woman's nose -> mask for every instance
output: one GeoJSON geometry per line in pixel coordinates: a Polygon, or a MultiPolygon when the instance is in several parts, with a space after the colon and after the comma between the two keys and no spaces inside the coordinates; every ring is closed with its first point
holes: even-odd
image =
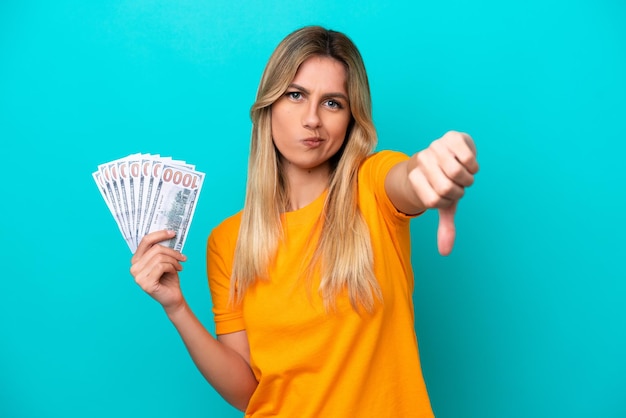
{"type": "Polygon", "coordinates": [[[302,122],[304,127],[311,129],[316,129],[320,127],[322,123],[319,113],[319,107],[312,102],[306,109],[303,118],[302,122]]]}

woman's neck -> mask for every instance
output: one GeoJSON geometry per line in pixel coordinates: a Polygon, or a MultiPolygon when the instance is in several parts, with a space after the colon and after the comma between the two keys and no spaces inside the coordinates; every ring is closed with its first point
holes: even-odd
{"type": "Polygon", "coordinates": [[[328,187],[330,175],[330,165],[324,165],[309,170],[295,169],[287,167],[286,173],[286,179],[288,183],[289,191],[289,207],[285,210],[294,211],[300,209],[310,204],[322,194],[328,187]]]}

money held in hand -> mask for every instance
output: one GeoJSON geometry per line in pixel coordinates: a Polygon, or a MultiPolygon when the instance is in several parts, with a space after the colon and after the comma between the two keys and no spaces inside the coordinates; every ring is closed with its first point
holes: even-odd
{"type": "Polygon", "coordinates": [[[195,170],[195,166],[168,157],[146,154],[133,154],[101,165],[92,175],[130,250],[133,254],[144,235],[154,231],[166,229],[174,230],[177,234],[171,239],[163,242],[162,244],[182,252],[204,179],[204,174],[195,170]]]}

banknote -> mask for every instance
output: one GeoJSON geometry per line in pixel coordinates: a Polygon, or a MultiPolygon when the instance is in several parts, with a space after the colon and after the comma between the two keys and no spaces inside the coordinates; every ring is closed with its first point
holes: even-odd
{"type": "Polygon", "coordinates": [[[134,253],[144,235],[157,230],[170,229],[176,232],[175,237],[160,244],[182,251],[197,204],[204,179],[204,173],[197,171],[195,166],[184,161],[153,154],[132,154],[125,157],[101,164],[92,176],[128,247],[134,253]]]}
{"type": "Polygon", "coordinates": [[[106,185],[111,205],[114,210],[114,216],[119,223],[119,228],[123,230],[123,237],[131,249],[133,248],[132,239],[130,229],[122,199],[123,193],[117,172],[117,164],[115,161],[99,165],[98,170],[101,174],[102,179],[106,185]]]}
{"type": "Polygon", "coordinates": [[[154,195],[146,224],[145,234],[158,230],[167,229],[176,231],[176,236],[162,244],[180,251],[184,245],[190,223],[194,213],[197,201],[204,179],[204,174],[178,166],[164,163],[154,191],[154,195]]]}
{"type": "Polygon", "coordinates": [[[130,237],[127,232],[123,227],[123,223],[118,210],[112,199],[112,194],[110,186],[104,179],[104,175],[98,171],[93,173],[91,173],[109,210],[113,216],[122,235],[124,239],[132,250],[132,246],[130,243],[130,237]]]}

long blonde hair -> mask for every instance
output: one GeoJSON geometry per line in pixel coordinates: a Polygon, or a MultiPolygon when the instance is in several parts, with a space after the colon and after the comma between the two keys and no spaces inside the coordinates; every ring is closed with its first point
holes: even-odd
{"type": "Polygon", "coordinates": [[[381,298],[380,289],[373,272],[373,259],[369,230],[358,207],[357,176],[360,165],[374,149],[377,139],[372,117],[371,98],[367,76],[362,58],[356,46],[344,34],[316,26],[308,26],[295,31],[286,37],[277,47],[269,59],[259,85],[256,101],[251,108],[251,117],[253,124],[245,204],[235,253],[231,284],[231,302],[240,303],[249,285],[259,278],[267,278],[268,270],[283,234],[281,216],[288,203],[287,183],[272,138],[271,107],[285,92],[303,61],[313,56],[326,56],[334,58],[346,67],[347,88],[352,116],[343,146],[333,159],[328,192],[321,219],[322,225],[320,238],[309,266],[309,271],[319,263],[321,274],[320,290],[326,307],[332,307],[338,295],[346,290],[353,308],[362,307],[369,311],[373,309],[375,300],[381,298]]]}

